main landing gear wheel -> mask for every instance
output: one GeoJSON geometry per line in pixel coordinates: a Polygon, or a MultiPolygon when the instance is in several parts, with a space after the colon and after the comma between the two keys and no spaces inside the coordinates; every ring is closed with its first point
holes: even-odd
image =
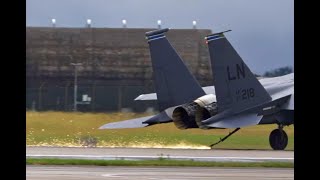
{"type": "Polygon", "coordinates": [[[269,142],[271,147],[275,150],[284,150],[286,147],[288,143],[288,137],[285,131],[280,128],[278,129],[276,129],[271,132],[269,138],[269,142]]]}

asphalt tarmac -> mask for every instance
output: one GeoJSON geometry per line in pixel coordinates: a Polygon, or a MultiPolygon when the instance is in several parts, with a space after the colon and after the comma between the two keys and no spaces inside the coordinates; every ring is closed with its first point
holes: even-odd
{"type": "Polygon", "coordinates": [[[254,150],[233,150],[199,149],[174,149],[152,148],[96,148],[74,147],[26,147],[26,157],[39,158],[60,158],[83,159],[102,159],[111,160],[115,159],[134,160],[139,160],[158,159],[159,157],[180,160],[189,160],[191,159],[197,161],[227,161],[250,162],[263,162],[267,161],[290,162],[294,162],[294,151],[254,150]]]}
{"type": "Polygon", "coordinates": [[[114,167],[106,166],[108,167],[92,166],[42,166],[28,165],[26,168],[26,179],[29,180],[57,180],[55,179],[64,180],[103,180],[107,179],[112,180],[124,180],[122,179],[131,180],[173,180],[198,179],[204,180],[208,179],[233,180],[260,180],[264,179],[273,180],[280,180],[294,179],[294,168],[220,168],[196,167],[114,167]]]}

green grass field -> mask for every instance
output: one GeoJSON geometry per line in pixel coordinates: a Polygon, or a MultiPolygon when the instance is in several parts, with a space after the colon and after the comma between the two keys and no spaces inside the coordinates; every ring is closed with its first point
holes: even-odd
{"type": "MultiPolygon", "coordinates": [[[[151,114],[121,113],[91,113],[69,112],[26,112],[26,141],[27,145],[77,146],[81,146],[80,138],[92,137],[97,139],[97,146],[106,147],[154,147],[197,148],[210,148],[207,146],[223,137],[231,131],[227,129],[209,130],[194,129],[180,130],[175,127],[173,123],[161,124],[152,126],[145,128],[128,129],[106,130],[97,129],[104,124],[144,116],[151,114]]],[[[277,127],[276,125],[261,125],[244,128],[240,130],[225,141],[214,148],[243,149],[271,149],[268,138],[271,131],[277,127]]],[[[284,128],[288,135],[289,139],[287,150],[293,150],[294,146],[294,127],[290,126],[284,128]]]]}
{"type": "Polygon", "coordinates": [[[27,165],[84,165],[107,166],[181,166],[204,167],[262,167],[285,168],[294,168],[294,163],[290,162],[203,162],[188,160],[190,161],[178,160],[170,160],[166,159],[152,160],[134,161],[124,160],[90,160],[68,159],[35,159],[29,158],[25,160],[27,165]]]}

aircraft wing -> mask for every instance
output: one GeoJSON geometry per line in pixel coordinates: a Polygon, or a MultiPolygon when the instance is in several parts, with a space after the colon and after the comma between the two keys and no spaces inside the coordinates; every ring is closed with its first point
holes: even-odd
{"type": "Polygon", "coordinates": [[[99,129],[114,129],[133,128],[140,128],[150,126],[156,124],[172,122],[171,118],[164,112],[162,112],[156,115],[149,116],[138,118],[127,120],[116,122],[108,123],[100,127],[99,129]]]}
{"type": "Polygon", "coordinates": [[[268,78],[262,81],[264,83],[264,87],[268,90],[268,92],[271,96],[273,101],[287,96],[290,96],[287,102],[282,105],[280,109],[294,110],[294,73],[292,73],[290,74],[278,77],[272,78],[268,78]]]}
{"type": "Polygon", "coordinates": [[[258,114],[256,113],[243,113],[236,115],[223,118],[222,118],[217,121],[210,124],[206,124],[206,126],[210,127],[221,128],[236,128],[253,125],[257,125],[259,123],[263,116],[258,116],[258,114]]]}
{"type": "Polygon", "coordinates": [[[277,99],[290,95],[294,93],[294,73],[293,73],[286,75],[277,77],[261,79],[260,81],[261,83],[268,92],[272,98],[273,100],[277,99]]]}
{"type": "Polygon", "coordinates": [[[291,94],[290,98],[286,103],[281,106],[282,109],[293,110],[294,110],[294,94],[295,93],[291,94]]]}
{"type": "MultiPolygon", "coordinates": [[[[293,86],[293,82],[294,74],[292,73],[290,74],[278,77],[267,78],[263,78],[259,80],[262,85],[267,89],[273,99],[277,99],[288,95],[293,94],[294,90],[293,86]],[[273,90],[268,90],[271,89],[273,90]]],[[[142,94],[135,98],[134,100],[157,100],[157,94],[155,93],[150,93],[148,94],[142,94]]],[[[207,87],[202,87],[206,94],[212,94],[216,95],[215,88],[214,86],[205,86],[207,87]]],[[[293,105],[289,107],[293,108],[293,105]]]]}

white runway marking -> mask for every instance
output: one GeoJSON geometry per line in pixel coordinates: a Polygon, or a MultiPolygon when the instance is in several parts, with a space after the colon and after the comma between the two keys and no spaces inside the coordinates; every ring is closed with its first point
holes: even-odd
{"type": "Polygon", "coordinates": [[[100,176],[107,177],[120,177],[122,176],[111,174],[103,174],[100,176]]]}

